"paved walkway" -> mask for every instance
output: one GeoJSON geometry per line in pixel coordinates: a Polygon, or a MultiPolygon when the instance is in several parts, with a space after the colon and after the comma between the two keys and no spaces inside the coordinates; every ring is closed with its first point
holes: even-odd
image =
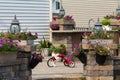
{"type": "Polygon", "coordinates": [[[73,77],[71,78],[75,77],[79,77],[82,76],[83,70],[83,65],[80,61],[76,61],[75,68],[73,68],[65,67],[63,63],[62,62],[58,62],[56,63],[56,67],[48,67],[47,65],[47,61],[49,58],[48,57],[44,59],[43,62],[38,64],[32,71],[32,80],[38,80],[42,79],[40,80],[47,78],[62,78],[66,77],[64,78],[70,77],[68,78],[73,77]]]}

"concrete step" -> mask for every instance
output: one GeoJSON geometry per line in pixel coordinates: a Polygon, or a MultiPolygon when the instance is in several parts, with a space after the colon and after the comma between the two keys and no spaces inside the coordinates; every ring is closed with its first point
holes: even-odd
{"type": "Polygon", "coordinates": [[[81,78],[81,77],[77,78],[52,78],[40,79],[36,79],[39,80],[86,80],[81,78]]]}

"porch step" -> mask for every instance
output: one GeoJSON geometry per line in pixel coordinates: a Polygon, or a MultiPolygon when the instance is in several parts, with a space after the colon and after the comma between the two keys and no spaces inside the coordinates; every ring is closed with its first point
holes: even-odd
{"type": "Polygon", "coordinates": [[[36,80],[86,80],[80,77],[76,77],[78,78],[51,78],[39,79],[36,80]]]}

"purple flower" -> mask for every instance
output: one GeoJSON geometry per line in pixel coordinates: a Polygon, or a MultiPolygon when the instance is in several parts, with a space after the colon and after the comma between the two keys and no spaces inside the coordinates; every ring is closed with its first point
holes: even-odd
{"type": "Polygon", "coordinates": [[[36,38],[38,38],[38,34],[36,32],[35,34],[36,38]]]}
{"type": "Polygon", "coordinates": [[[32,35],[32,33],[30,32],[27,34],[32,35]]]}
{"type": "Polygon", "coordinates": [[[10,37],[8,37],[8,41],[13,42],[12,38],[10,37]]]}
{"type": "Polygon", "coordinates": [[[6,40],[4,39],[1,40],[2,43],[6,43],[6,40]]]}
{"type": "Polygon", "coordinates": [[[0,48],[2,48],[2,44],[0,44],[0,48]]]}
{"type": "Polygon", "coordinates": [[[5,42],[6,44],[6,40],[4,39],[0,39],[0,43],[4,44],[5,42]]]}
{"type": "Polygon", "coordinates": [[[73,47],[74,48],[78,48],[80,46],[78,44],[74,44],[73,47]]]}

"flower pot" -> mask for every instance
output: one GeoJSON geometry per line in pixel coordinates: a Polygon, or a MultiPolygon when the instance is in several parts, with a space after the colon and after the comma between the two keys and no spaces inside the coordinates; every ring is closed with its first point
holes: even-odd
{"type": "Polygon", "coordinates": [[[106,60],[107,55],[100,55],[96,53],[96,62],[100,65],[104,65],[104,64],[106,60]]]}
{"type": "Polygon", "coordinates": [[[49,48],[42,48],[41,50],[42,56],[48,56],[49,52],[49,48]]]}
{"type": "Polygon", "coordinates": [[[36,67],[39,62],[42,62],[42,58],[35,58],[33,56],[28,65],[28,66],[31,70],[32,69],[36,67]]]}
{"type": "Polygon", "coordinates": [[[79,55],[76,55],[76,56],[85,66],[87,63],[87,57],[84,52],[85,51],[80,51],[79,55]]]}

